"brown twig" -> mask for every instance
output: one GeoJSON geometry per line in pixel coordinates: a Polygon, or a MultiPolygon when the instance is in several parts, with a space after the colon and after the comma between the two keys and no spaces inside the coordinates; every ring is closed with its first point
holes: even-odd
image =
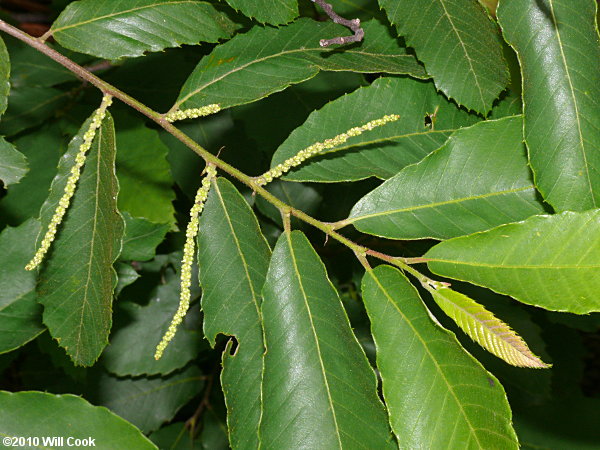
{"type": "Polygon", "coordinates": [[[367,248],[354,242],[335,231],[337,223],[329,224],[318,220],[300,210],[294,208],[282,201],[256,182],[253,177],[249,176],[210,153],[199,144],[167,120],[164,115],[153,110],[64,56],[37,39],[30,36],[0,19],[0,31],[4,31],[29,45],[62,65],[82,79],[97,87],[104,94],[108,94],[130,106],[152,120],[173,136],[199,155],[208,163],[212,163],[218,168],[246,185],[280,210],[288,213],[304,222],[313,226],[357,253],[371,256],[392,264],[410,273],[422,282],[428,282],[429,278],[419,272],[406,263],[403,258],[383,254],[367,248]]]}
{"type": "Polygon", "coordinates": [[[320,6],[327,15],[331,18],[334,23],[338,23],[350,29],[355,34],[351,36],[337,37],[330,39],[320,39],[320,46],[325,47],[336,44],[340,45],[362,41],[364,37],[364,31],[361,27],[360,21],[358,18],[350,20],[344,18],[335,13],[331,4],[327,3],[323,0],[311,0],[315,3],[320,6]]]}

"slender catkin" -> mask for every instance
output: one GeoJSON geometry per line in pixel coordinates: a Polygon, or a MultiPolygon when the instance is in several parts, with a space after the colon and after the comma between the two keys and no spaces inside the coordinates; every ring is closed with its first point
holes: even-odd
{"type": "Polygon", "coordinates": [[[180,301],[179,306],[165,334],[156,349],[155,358],[157,360],[161,358],[165,349],[176,334],[177,328],[182,321],[188,311],[191,297],[190,291],[192,272],[195,250],[195,241],[199,227],[199,216],[202,211],[210,189],[212,179],[216,176],[216,170],[214,166],[209,164],[206,169],[206,175],[203,179],[200,187],[197,192],[194,204],[190,211],[190,219],[186,231],[186,238],[182,262],[180,281],[180,301]]]}
{"type": "Polygon", "coordinates": [[[97,131],[99,129],[106,114],[107,108],[112,104],[112,96],[105,95],[99,108],[95,111],[88,129],[83,136],[83,141],[75,158],[75,163],[71,169],[63,194],[57,206],[49,224],[45,235],[36,253],[32,259],[24,268],[29,271],[33,270],[40,265],[55,238],[58,229],[70,204],[72,198],[75,192],[82,168],[85,163],[87,153],[91,147],[93,141],[97,131]]]}
{"type": "Polygon", "coordinates": [[[318,142],[302,150],[292,157],[261,175],[255,178],[258,185],[263,186],[286,173],[293,168],[301,164],[309,158],[321,153],[325,150],[333,148],[346,142],[349,138],[357,136],[361,134],[365,131],[369,131],[375,128],[391,122],[397,121],[401,116],[393,114],[369,122],[361,126],[352,128],[344,133],[322,142],[318,142]]]}
{"type": "Polygon", "coordinates": [[[194,108],[185,110],[179,110],[168,113],[165,117],[167,121],[172,122],[187,119],[200,117],[205,116],[219,112],[221,109],[219,104],[212,104],[198,108],[194,108]]]}

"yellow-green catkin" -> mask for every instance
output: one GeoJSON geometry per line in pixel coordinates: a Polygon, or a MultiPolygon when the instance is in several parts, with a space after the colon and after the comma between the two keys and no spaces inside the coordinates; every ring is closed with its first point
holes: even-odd
{"type": "Polygon", "coordinates": [[[199,216],[202,211],[210,189],[212,179],[216,176],[216,170],[214,166],[209,164],[206,169],[206,175],[203,179],[200,187],[197,192],[194,204],[190,211],[190,219],[186,231],[186,238],[182,262],[180,281],[180,302],[177,310],[165,334],[156,349],[155,356],[156,360],[160,359],[169,343],[175,336],[177,328],[182,321],[188,311],[191,297],[190,291],[192,272],[195,250],[195,241],[199,227],[199,216]]]}
{"type": "Polygon", "coordinates": [[[173,122],[181,120],[200,117],[205,116],[219,112],[221,108],[219,104],[212,104],[198,108],[194,108],[185,110],[181,110],[173,111],[169,113],[165,116],[165,119],[170,122],[173,122]]]}
{"type": "Polygon", "coordinates": [[[392,114],[369,122],[361,126],[352,128],[344,133],[322,142],[318,142],[302,150],[292,157],[261,175],[254,179],[260,186],[265,185],[270,182],[286,173],[293,168],[301,164],[308,159],[324,151],[338,146],[346,142],[349,138],[357,136],[361,134],[365,131],[369,131],[373,129],[398,120],[401,116],[392,114]]]}
{"type": "Polygon", "coordinates": [[[112,104],[112,96],[105,95],[99,108],[95,111],[88,129],[83,136],[83,141],[75,158],[75,163],[71,170],[64,189],[64,192],[56,208],[45,235],[36,253],[32,259],[24,268],[29,271],[33,270],[40,265],[55,238],[58,229],[70,204],[72,198],[75,192],[77,184],[81,174],[81,170],[85,162],[87,153],[91,147],[93,141],[97,131],[99,129],[106,114],[107,108],[112,104]]]}

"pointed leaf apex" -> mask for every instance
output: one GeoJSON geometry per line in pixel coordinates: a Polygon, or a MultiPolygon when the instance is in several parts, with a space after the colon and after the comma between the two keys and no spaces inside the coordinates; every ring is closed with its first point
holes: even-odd
{"type": "Polygon", "coordinates": [[[496,317],[482,306],[467,296],[446,287],[441,287],[437,289],[432,288],[428,289],[436,302],[445,313],[454,320],[461,329],[475,341],[491,353],[497,356],[512,366],[534,368],[550,368],[552,364],[546,364],[530,350],[525,341],[505,323],[496,317]]]}

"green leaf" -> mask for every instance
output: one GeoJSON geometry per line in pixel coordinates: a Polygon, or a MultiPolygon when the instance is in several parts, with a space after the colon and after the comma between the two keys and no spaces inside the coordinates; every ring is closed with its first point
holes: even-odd
{"type": "Polygon", "coordinates": [[[137,271],[133,268],[131,264],[126,263],[119,261],[115,265],[115,272],[116,270],[118,280],[115,289],[115,296],[119,295],[123,288],[130,285],[136,281],[140,276],[137,271]]]}
{"type": "MultiPolygon", "coordinates": [[[[279,145],[286,140],[293,130],[301,125],[312,112],[323,107],[328,103],[353,91],[362,86],[368,85],[363,74],[351,72],[333,72],[321,71],[313,78],[301,83],[291,86],[260,101],[237,107],[231,110],[234,119],[242,121],[246,132],[251,136],[257,147],[269,160],[279,145]],[[280,112],[284,110],[286,111],[285,115],[280,112]]],[[[264,170],[264,165],[260,165],[259,170],[264,170]]],[[[205,122],[210,118],[204,118],[201,123],[205,122]]]]}
{"type": "Polygon", "coordinates": [[[416,2],[409,0],[379,0],[379,5],[385,10],[391,23],[397,26],[399,36],[404,36],[408,45],[415,49],[418,57],[425,65],[426,70],[433,78],[437,87],[456,102],[480,113],[487,113],[492,107],[492,103],[506,87],[508,83],[508,70],[502,54],[501,41],[495,26],[481,6],[474,0],[427,0],[416,2]]]}
{"type": "Polygon", "coordinates": [[[125,234],[123,240],[123,247],[119,259],[123,260],[142,261],[146,261],[152,259],[155,255],[157,246],[163,241],[166,234],[169,230],[169,224],[155,224],[145,219],[132,217],[128,212],[123,212],[123,216],[125,224],[125,234]]]}
{"type": "Polygon", "coordinates": [[[442,310],[455,321],[460,328],[475,341],[490,352],[508,363],[518,367],[545,368],[551,367],[544,363],[535,355],[530,350],[524,340],[507,325],[482,306],[467,296],[446,287],[440,287],[436,289],[428,289],[435,301],[442,310]]]}
{"type": "Polygon", "coordinates": [[[57,123],[41,128],[35,133],[25,135],[15,141],[16,146],[26,157],[29,167],[29,171],[21,181],[8,190],[5,197],[0,200],[0,215],[8,224],[17,225],[32,217],[37,217],[40,209],[46,198],[52,181],[56,173],[59,159],[66,148],[67,144],[63,141],[63,137],[57,123]]]}
{"type": "Polygon", "coordinates": [[[544,212],[544,206],[536,199],[536,193],[527,164],[527,159],[522,139],[522,117],[512,117],[493,121],[485,121],[455,132],[445,145],[416,164],[407,167],[362,198],[353,208],[349,218],[343,224],[352,224],[361,232],[397,239],[417,239],[428,238],[445,239],[491,228],[495,226],[524,219],[544,212]]]}
{"type": "Polygon", "coordinates": [[[93,406],[81,397],[73,395],[56,395],[34,391],[13,393],[2,391],[0,395],[0,436],[19,437],[38,436],[43,446],[53,447],[52,443],[42,443],[42,437],[63,436],[63,445],[68,444],[68,438],[79,439],[94,439],[97,448],[108,448],[116,450],[145,449],[157,448],[134,426],[102,407],[93,406]]]}
{"type": "Polygon", "coordinates": [[[241,12],[247,16],[255,19],[262,23],[267,23],[275,25],[286,24],[298,16],[298,0],[278,0],[274,2],[271,0],[226,0],[231,7],[241,12]]]}
{"type": "Polygon", "coordinates": [[[100,3],[95,0],[80,0],[67,6],[53,24],[50,33],[61,45],[69,49],[103,58],[112,59],[141,56],[147,51],[156,52],[169,47],[177,47],[183,44],[197,44],[201,42],[216,42],[220,39],[230,37],[235,29],[235,24],[229,20],[225,14],[219,12],[209,3],[192,0],[116,0],[100,3]]]}
{"type": "Polygon", "coordinates": [[[525,137],[536,184],[546,201],[558,211],[571,210],[581,211],[600,206],[600,88],[600,73],[597,69],[597,62],[600,58],[600,49],[596,19],[596,2],[592,0],[507,0],[499,3],[498,17],[506,39],[517,52],[522,70],[525,123],[525,137]]]}
{"type": "Polygon", "coordinates": [[[9,82],[11,65],[10,64],[9,55],[6,47],[4,42],[0,36],[0,116],[6,111],[7,105],[7,99],[9,95],[10,89],[10,84],[9,82]]]}
{"type": "Polygon", "coordinates": [[[364,21],[375,16],[380,17],[385,17],[381,11],[379,6],[376,1],[370,0],[344,0],[333,3],[335,12],[341,16],[350,19],[358,18],[362,21],[364,21]]]}
{"type": "MultiPolygon", "coordinates": [[[[165,284],[159,286],[150,297],[148,303],[142,306],[128,301],[119,303],[117,313],[121,320],[116,319],[114,330],[111,336],[111,342],[104,352],[102,360],[106,368],[111,372],[119,376],[133,376],[144,375],[167,374],[183,367],[197,355],[202,347],[202,338],[199,332],[199,319],[197,314],[189,314],[185,321],[165,351],[162,358],[158,361],[154,359],[156,345],[167,329],[171,318],[179,303],[180,281],[177,275],[171,274],[165,284]]],[[[198,312],[198,308],[193,306],[193,311],[198,312]]]]}
{"type": "Polygon", "coordinates": [[[386,414],[377,394],[377,381],[362,349],[353,333],[338,294],[328,278],[323,264],[305,236],[299,231],[282,234],[276,245],[263,291],[262,313],[266,348],[262,386],[263,407],[260,430],[261,443],[267,448],[367,448],[380,449],[393,447],[386,414]]]}
{"type": "Polygon", "coordinates": [[[0,179],[3,183],[5,188],[20,181],[28,171],[27,158],[21,153],[10,143],[0,136],[0,179]]]}
{"type": "Polygon", "coordinates": [[[164,378],[157,377],[151,378],[118,378],[105,374],[101,375],[89,395],[97,403],[104,406],[133,424],[145,433],[149,433],[159,428],[163,423],[171,420],[179,410],[193,398],[201,393],[204,383],[202,373],[197,367],[192,366],[181,372],[164,378]]]}
{"type": "Polygon", "coordinates": [[[371,323],[372,332],[377,350],[377,364],[383,383],[383,392],[390,417],[390,421],[401,448],[458,448],[501,449],[518,448],[517,438],[511,425],[511,412],[503,388],[495,377],[486,370],[460,346],[453,333],[437,326],[416,290],[398,269],[388,266],[380,266],[365,273],[362,286],[363,298],[371,323]]]}
{"type": "Polygon", "coordinates": [[[381,178],[390,178],[404,167],[417,162],[444,143],[450,134],[460,127],[473,124],[478,118],[461,110],[437,93],[432,83],[414,80],[409,78],[381,77],[369,86],[361,88],[326,105],[320,110],[312,113],[303,125],[293,131],[273,156],[272,167],[284,161],[310,145],[333,137],[355,127],[388,114],[397,114],[401,116],[399,120],[350,139],[344,144],[311,159],[284,177],[289,180],[327,182],[352,181],[374,176],[381,178]],[[425,124],[425,117],[436,112],[436,120],[433,128],[425,124]]]}
{"type": "MultiPolygon", "coordinates": [[[[208,449],[202,446],[201,440],[195,438],[192,430],[187,427],[185,422],[178,422],[166,426],[155,432],[149,437],[160,449],[177,450],[213,450],[212,448],[208,449]]],[[[206,410],[202,416],[205,422],[210,410],[206,410]]]]}
{"type": "MultiPolygon", "coordinates": [[[[120,251],[123,232],[123,221],[117,210],[116,202],[118,185],[114,170],[115,152],[115,138],[112,118],[107,114],[94,139],[69,209],[60,227],[46,261],[42,263],[42,270],[38,286],[39,302],[44,305],[43,319],[53,337],[77,365],[92,365],[108,342],[108,335],[111,324],[111,307],[116,278],[113,264],[120,251]]],[[[42,233],[44,233],[58,203],[61,198],[75,158],[91,120],[87,119],[71,142],[67,151],[60,161],[58,173],[53,182],[50,194],[41,211],[42,233]]]]}
{"type": "Polygon", "coordinates": [[[0,134],[10,136],[43,123],[55,115],[57,111],[61,109],[70,97],[69,93],[57,89],[45,87],[29,87],[25,89],[14,89],[11,93],[9,106],[7,112],[0,122],[0,134]]]}
{"type": "Polygon", "coordinates": [[[157,131],[147,128],[143,121],[127,116],[120,118],[117,133],[117,143],[119,150],[117,154],[117,172],[120,188],[118,204],[120,210],[128,212],[135,217],[146,219],[151,222],[175,226],[174,208],[172,202],[175,198],[175,194],[172,189],[173,181],[167,159],[168,149],[159,138],[157,131]]]}
{"type": "Polygon", "coordinates": [[[598,296],[600,287],[600,210],[591,210],[586,212],[567,212],[550,216],[534,216],[522,222],[501,226],[491,230],[442,242],[435,246],[424,255],[431,271],[440,275],[470,282],[511,296],[522,302],[551,310],[564,311],[581,314],[600,310],[600,300],[598,296]]]}
{"type": "MultiPolygon", "coordinates": [[[[294,208],[301,210],[310,215],[315,214],[323,201],[322,197],[314,187],[298,183],[292,183],[279,180],[275,180],[266,186],[267,190],[278,198],[294,208]]],[[[256,201],[256,205],[260,212],[282,227],[284,227],[280,210],[261,196],[257,196],[256,201]]],[[[298,219],[292,218],[292,224],[300,226],[303,224],[298,219]]]]}
{"type": "Polygon", "coordinates": [[[38,336],[44,329],[41,322],[42,307],[36,302],[35,287],[35,274],[24,270],[25,266],[35,251],[35,241],[40,229],[39,221],[32,218],[17,228],[6,227],[0,235],[0,331],[0,354],[16,349],[38,336]]]}
{"type": "Polygon", "coordinates": [[[228,411],[227,418],[232,448],[256,448],[258,444],[257,432],[260,415],[260,385],[262,374],[263,337],[260,314],[260,292],[264,282],[269,262],[270,250],[260,230],[257,219],[244,199],[230,182],[220,177],[213,185],[200,221],[200,229],[198,237],[198,253],[199,279],[203,290],[202,301],[204,334],[213,348],[218,334],[234,336],[238,344],[234,354],[230,354],[233,342],[229,341],[223,353],[223,369],[221,380],[228,411]]]}
{"type": "MultiPolygon", "coordinates": [[[[32,86],[47,87],[70,81],[78,81],[75,74],[41,52],[21,41],[9,35],[6,40],[7,47],[9,51],[11,62],[10,82],[12,89],[19,89],[32,86]]],[[[51,44],[46,44],[50,47],[58,51],[71,59],[81,65],[90,62],[91,57],[72,52],[51,44]]]]}
{"type": "Polygon", "coordinates": [[[323,49],[319,44],[320,39],[333,37],[347,33],[347,29],[331,22],[317,22],[307,19],[300,19],[292,24],[278,29],[256,27],[247,33],[237,36],[230,41],[215,48],[212,53],[202,59],[184,85],[172,110],[194,108],[218,103],[222,109],[255,101],[282,90],[291,85],[314,77],[320,70],[364,72],[368,73],[383,72],[410,75],[421,78],[427,78],[426,73],[412,55],[407,54],[396,38],[391,36],[388,28],[375,21],[365,23],[364,28],[370,39],[354,47],[343,50],[323,49]]]}

